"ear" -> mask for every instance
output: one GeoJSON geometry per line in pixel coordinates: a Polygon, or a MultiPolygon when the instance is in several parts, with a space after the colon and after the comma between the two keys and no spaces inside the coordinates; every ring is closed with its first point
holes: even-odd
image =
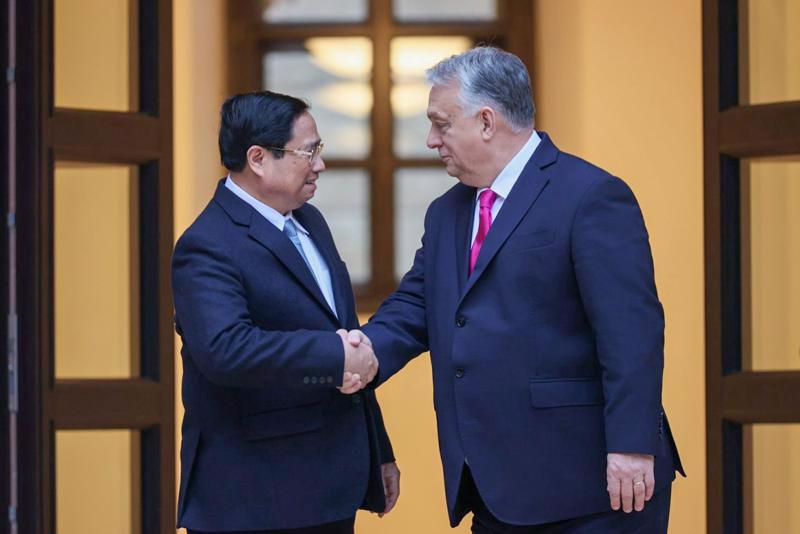
{"type": "Polygon", "coordinates": [[[497,123],[497,116],[495,111],[491,107],[485,106],[479,110],[477,117],[481,130],[481,136],[485,142],[492,139],[496,133],[497,123]]]}
{"type": "Polygon", "coordinates": [[[256,175],[264,177],[265,172],[265,167],[271,164],[272,158],[262,146],[253,145],[248,148],[246,155],[247,165],[256,175]]]}

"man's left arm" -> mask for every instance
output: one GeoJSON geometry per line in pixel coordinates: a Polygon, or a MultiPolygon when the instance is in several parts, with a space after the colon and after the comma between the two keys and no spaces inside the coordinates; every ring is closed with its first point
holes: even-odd
{"type": "Polygon", "coordinates": [[[389,437],[384,422],[379,404],[374,389],[366,389],[365,396],[371,406],[374,417],[375,427],[380,459],[382,480],[383,481],[386,503],[386,507],[380,516],[390,512],[396,504],[399,497],[400,487],[400,474],[389,437]]]}
{"type": "Polygon", "coordinates": [[[576,214],[572,230],[572,257],[584,307],[596,337],[596,348],[603,375],[605,431],[608,456],[608,481],[612,507],[630,511],[632,506],[639,511],[654,492],[653,460],[658,444],[663,367],[664,315],[655,287],[653,263],[648,236],[639,206],[631,190],[622,180],[606,175],[597,181],[586,191],[576,214]]]}

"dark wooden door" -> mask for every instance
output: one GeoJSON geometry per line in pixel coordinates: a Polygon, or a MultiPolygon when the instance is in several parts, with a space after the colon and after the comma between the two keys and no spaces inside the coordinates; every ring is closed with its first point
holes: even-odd
{"type": "Polygon", "coordinates": [[[8,105],[16,111],[16,171],[9,179],[16,185],[16,275],[7,279],[17,293],[19,424],[18,439],[3,442],[18,450],[17,479],[8,486],[19,491],[15,520],[3,523],[25,534],[98,530],[97,524],[116,532],[174,533],[175,473],[174,364],[169,265],[173,239],[172,170],[172,11],[171,0],[61,0],[5,1],[4,8],[15,7],[16,53],[15,100],[8,105]]]}
{"type": "Polygon", "coordinates": [[[798,293],[799,268],[791,259],[798,251],[800,192],[800,84],[792,81],[800,56],[799,48],[789,44],[800,28],[796,2],[776,2],[705,0],[703,6],[705,204],[708,533],[720,534],[796,532],[800,524],[794,513],[800,480],[794,467],[800,462],[800,348],[795,335],[798,325],[794,319],[798,293]]]}

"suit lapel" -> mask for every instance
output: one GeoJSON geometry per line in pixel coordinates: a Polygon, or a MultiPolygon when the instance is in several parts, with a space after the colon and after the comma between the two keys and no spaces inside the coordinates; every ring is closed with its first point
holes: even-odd
{"type": "Polygon", "coordinates": [[[252,217],[249,236],[271,251],[276,258],[285,265],[290,272],[311,295],[316,299],[319,304],[329,311],[331,311],[317,283],[308,267],[291,241],[271,223],[261,216],[252,217]]]}
{"type": "Polygon", "coordinates": [[[455,235],[453,240],[455,245],[455,252],[456,270],[458,278],[458,289],[460,295],[462,293],[467,281],[467,276],[469,261],[469,256],[468,252],[473,221],[474,211],[475,195],[476,189],[472,187],[462,185],[460,195],[456,202],[456,216],[454,228],[455,235]]]}
{"type": "MultiPolygon", "coordinates": [[[[288,269],[291,274],[311,295],[323,308],[333,315],[317,283],[305,262],[289,239],[271,223],[259,214],[250,206],[225,187],[225,179],[221,179],[214,198],[229,215],[236,224],[243,226],[249,226],[248,235],[257,242],[266,248],[288,269]]],[[[301,222],[305,227],[305,222],[301,222]]]]}
{"type": "Polygon", "coordinates": [[[468,278],[462,294],[461,301],[481,276],[491,261],[524,216],[531,208],[547,184],[549,180],[543,168],[555,161],[557,150],[546,134],[541,134],[542,138],[539,146],[530,159],[510,192],[498,214],[491,226],[476,262],[472,275],[468,278]]]}
{"type": "MultiPolygon", "coordinates": [[[[347,290],[351,289],[347,285],[345,276],[341,271],[338,256],[335,252],[335,245],[332,240],[327,238],[328,233],[315,222],[316,218],[308,216],[307,211],[304,206],[292,213],[309,233],[311,239],[323,257],[329,269],[338,319],[341,326],[347,328],[348,308],[347,290]]],[[[330,309],[326,302],[326,309],[330,309]]]]}

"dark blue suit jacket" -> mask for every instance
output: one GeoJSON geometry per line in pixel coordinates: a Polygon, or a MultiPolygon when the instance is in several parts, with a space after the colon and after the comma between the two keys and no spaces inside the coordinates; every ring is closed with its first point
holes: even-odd
{"type": "Polygon", "coordinates": [[[307,230],[330,268],[338,317],[331,311],[303,259],[286,236],[220,182],[213,199],[178,241],[173,255],[172,278],[177,330],[183,340],[183,402],[186,410],[182,428],[181,467],[178,526],[204,531],[228,531],[296,528],[336,521],[353,516],[359,507],[383,512],[384,498],[379,465],[394,460],[374,392],[368,390],[349,397],[335,389],[342,381],[344,350],[335,329],[358,327],[350,280],[325,221],[317,209],[307,203],[293,214],[307,230]]]}
{"type": "Polygon", "coordinates": [[[423,237],[410,271],[364,329],[373,342],[380,361],[379,381],[388,379],[418,353],[430,349],[433,370],[434,399],[450,520],[455,526],[468,510],[458,494],[463,467],[467,461],[484,502],[499,520],[513,524],[538,524],[610,510],[606,481],[606,452],[655,454],[657,489],[671,482],[680,463],[661,403],[664,316],[656,292],[648,235],[635,197],[624,182],[576,157],[559,151],[545,133],[542,139],[492,224],[472,275],[468,276],[468,257],[476,189],[459,183],[429,205],[423,237]]]}

